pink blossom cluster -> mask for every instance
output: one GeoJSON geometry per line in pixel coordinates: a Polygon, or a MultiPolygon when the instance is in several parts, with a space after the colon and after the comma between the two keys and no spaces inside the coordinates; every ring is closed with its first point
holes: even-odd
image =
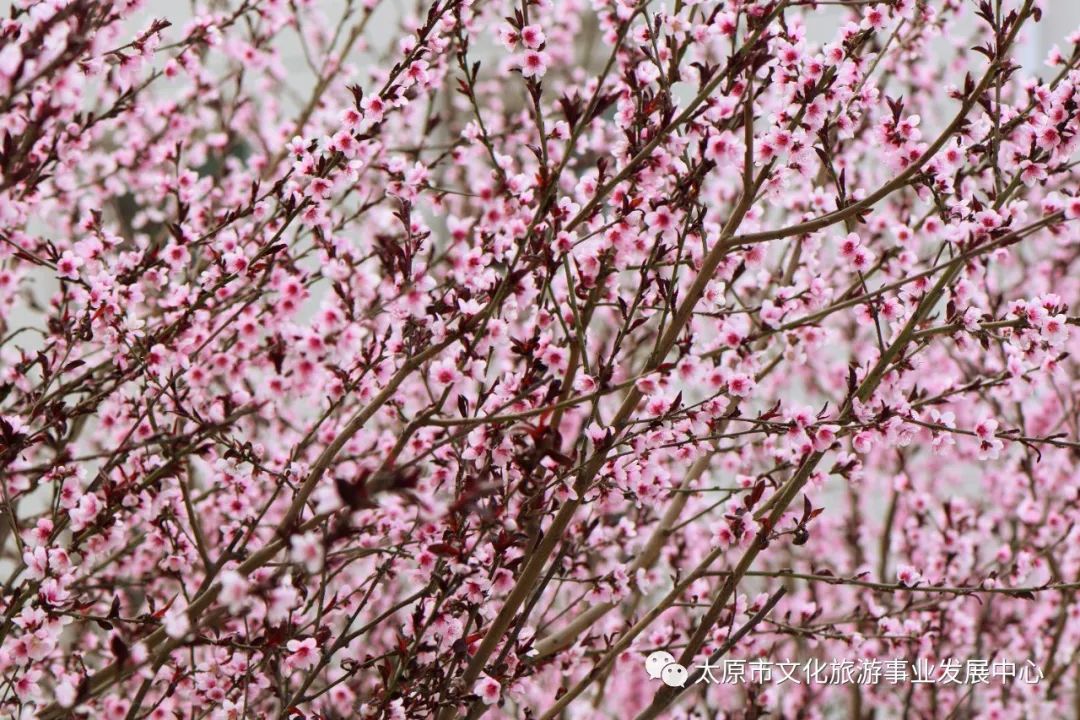
{"type": "Polygon", "coordinates": [[[143,0],[12,0],[0,29],[0,713],[18,719],[325,718],[1063,718],[1080,702],[1080,320],[1080,33],[1062,34],[1046,59],[1020,65],[1043,11],[1040,0],[653,0],[198,1],[150,21],[143,0]],[[1038,665],[1040,682],[960,684],[702,684],[695,668],[704,660],[863,661],[896,658],[916,665],[963,657],[1038,665]],[[665,651],[690,672],[683,688],[651,678],[644,658],[665,651]]]}

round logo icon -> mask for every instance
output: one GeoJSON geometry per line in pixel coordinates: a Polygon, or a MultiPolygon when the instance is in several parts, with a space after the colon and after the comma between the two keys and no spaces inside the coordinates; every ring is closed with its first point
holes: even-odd
{"type": "Polygon", "coordinates": [[[681,687],[685,686],[688,676],[688,672],[685,667],[677,663],[670,663],[664,667],[661,673],[661,679],[668,687],[681,687]]]}
{"type": "Polygon", "coordinates": [[[655,651],[646,658],[645,664],[648,675],[653,679],[661,679],[668,687],[684,687],[688,678],[688,673],[685,667],[675,661],[674,656],[665,651],[655,651]]]}

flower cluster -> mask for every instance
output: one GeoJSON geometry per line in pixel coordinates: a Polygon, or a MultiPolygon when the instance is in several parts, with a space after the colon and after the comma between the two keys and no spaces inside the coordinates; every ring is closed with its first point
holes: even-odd
{"type": "Polygon", "coordinates": [[[1075,708],[1080,638],[1080,407],[1076,303],[1080,302],[1080,32],[1061,37],[1043,65],[1021,66],[1030,29],[1043,19],[1039,0],[675,0],[426,0],[419,2],[195,1],[191,16],[148,20],[143,0],[15,0],[0,24],[0,491],[0,716],[16,718],[477,718],[868,717],[1060,718],[1075,708]],[[642,658],[661,649],[682,672],[703,662],[906,663],[915,668],[966,657],[1041,668],[1039,683],[811,684],[651,682],[642,658]]]}

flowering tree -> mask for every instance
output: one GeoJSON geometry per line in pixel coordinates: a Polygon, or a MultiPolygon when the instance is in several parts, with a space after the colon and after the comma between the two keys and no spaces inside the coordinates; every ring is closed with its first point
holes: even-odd
{"type": "Polygon", "coordinates": [[[347,0],[339,17],[321,3],[250,0],[206,3],[189,22],[166,17],[132,29],[140,0],[16,0],[0,27],[0,707],[4,718],[172,718],[783,717],[1060,718],[1079,701],[1080,486],[1075,304],[1080,298],[1080,189],[1074,156],[1080,141],[1080,34],[1065,38],[1043,66],[1019,67],[1016,52],[1042,13],[1036,0],[668,0],[436,0],[408,7],[391,42],[379,42],[377,0],[347,0]],[[983,675],[919,684],[896,677],[784,683],[751,675],[728,684],[710,682],[708,666],[727,661],[819,662],[860,674],[886,658],[893,674],[963,660],[970,669],[1038,665],[1037,683],[983,675]],[[298,38],[313,82],[294,89],[279,53],[298,38]]]}

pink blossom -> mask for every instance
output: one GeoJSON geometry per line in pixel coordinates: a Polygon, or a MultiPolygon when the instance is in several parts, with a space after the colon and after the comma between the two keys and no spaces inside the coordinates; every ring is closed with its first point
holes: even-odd
{"type": "Polygon", "coordinates": [[[855,434],[852,440],[852,445],[856,452],[863,453],[869,453],[874,446],[874,440],[871,433],[865,431],[855,434]]]}
{"type": "Polygon", "coordinates": [[[84,265],[84,260],[80,257],[70,251],[65,251],[57,263],[57,272],[60,277],[71,279],[77,278],[79,269],[84,265]]]}
{"type": "Polygon", "coordinates": [[[291,551],[290,555],[293,560],[301,564],[311,573],[319,572],[323,565],[323,552],[320,541],[319,536],[313,532],[308,532],[293,537],[290,541],[291,551]]]}
{"type": "Polygon", "coordinates": [[[192,626],[185,609],[181,607],[174,607],[165,614],[164,621],[164,627],[167,635],[174,639],[180,639],[186,636],[192,626]]]}
{"type": "Polygon", "coordinates": [[[921,580],[921,576],[917,569],[910,565],[901,565],[897,571],[897,579],[902,585],[910,587],[913,586],[921,580]]]}
{"type": "Polygon", "coordinates": [[[635,385],[640,392],[645,395],[652,395],[656,393],[660,390],[660,384],[661,378],[656,373],[636,380],[635,385]]]}
{"type": "Polygon", "coordinates": [[[501,694],[501,687],[499,683],[489,676],[484,676],[476,685],[473,690],[482,700],[487,705],[493,705],[499,701],[501,694]]]}
{"type": "Polygon", "coordinates": [[[744,373],[735,373],[728,378],[727,383],[727,389],[730,394],[739,397],[744,397],[748,395],[753,391],[754,385],[753,379],[748,375],[744,373]]]}
{"type": "Polygon", "coordinates": [[[286,663],[292,670],[307,670],[315,666],[319,659],[319,652],[314,638],[307,638],[302,640],[290,640],[287,644],[287,648],[290,653],[286,659],[286,663]]]}
{"type": "Polygon", "coordinates": [[[526,47],[535,50],[545,43],[545,35],[540,26],[535,24],[523,26],[520,32],[520,38],[526,47]]]}
{"type": "Polygon", "coordinates": [[[547,53],[542,51],[531,50],[526,52],[522,55],[521,62],[521,70],[523,77],[530,78],[542,78],[546,73],[549,60],[547,53]]]}
{"type": "Polygon", "coordinates": [[[1080,197],[1069,197],[1065,203],[1065,217],[1070,220],[1080,219],[1080,197]]]}
{"type": "Polygon", "coordinates": [[[63,708],[71,708],[74,706],[77,696],[76,688],[69,680],[65,679],[55,687],[54,691],[58,702],[63,708]]]}

